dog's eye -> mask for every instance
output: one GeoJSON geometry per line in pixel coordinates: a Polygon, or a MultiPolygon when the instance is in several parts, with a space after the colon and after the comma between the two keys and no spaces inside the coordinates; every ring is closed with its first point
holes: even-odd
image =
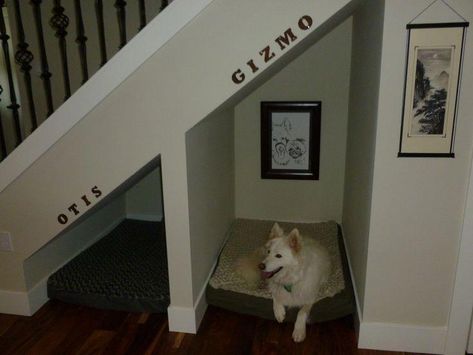
{"type": "Polygon", "coordinates": [[[283,256],[280,254],[276,254],[276,256],[275,254],[276,258],[280,258],[283,256]]]}

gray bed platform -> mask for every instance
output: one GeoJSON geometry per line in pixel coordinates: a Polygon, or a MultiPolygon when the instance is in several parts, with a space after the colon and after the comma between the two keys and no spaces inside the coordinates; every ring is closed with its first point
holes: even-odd
{"type": "MultiPolygon", "coordinates": [[[[268,291],[263,289],[256,292],[252,289],[246,288],[244,284],[235,273],[232,265],[238,257],[253,250],[257,246],[262,246],[274,222],[237,219],[229,232],[229,238],[220,256],[217,267],[206,289],[206,297],[208,304],[232,311],[257,316],[262,318],[274,320],[272,301],[268,291]]],[[[308,323],[322,322],[337,319],[354,313],[355,309],[354,295],[341,230],[335,222],[324,222],[322,223],[279,223],[287,233],[293,227],[298,227],[302,234],[319,240],[326,246],[333,259],[333,263],[337,264],[332,273],[330,284],[321,293],[319,301],[313,306],[308,323]]],[[[285,321],[291,322],[295,321],[298,309],[288,309],[285,321]]]]}

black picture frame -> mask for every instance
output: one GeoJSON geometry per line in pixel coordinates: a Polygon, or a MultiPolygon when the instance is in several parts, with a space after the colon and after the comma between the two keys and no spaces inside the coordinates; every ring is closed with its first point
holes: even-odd
{"type": "Polygon", "coordinates": [[[405,158],[425,158],[429,157],[444,158],[454,158],[455,126],[462,65],[465,32],[465,28],[469,26],[469,22],[460,22],[456,23],[442,23],[410,24],[406,26],[408,33],[403,105],[398,157],[405,158]]]}
{"type": "Polygon", "coordinates": [[[261,179],[270,179],[313,180],[319,180],[320,154],[321,112],[322,101],[262,101],[261,106],[261,179]]]}

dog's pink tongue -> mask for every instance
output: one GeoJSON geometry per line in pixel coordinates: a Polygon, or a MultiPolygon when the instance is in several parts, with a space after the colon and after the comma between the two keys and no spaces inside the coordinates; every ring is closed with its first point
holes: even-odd
{"type": "Polygon", "coordinates": [[[261,274],[262,278],[266,279],[270,277],[272,274],[272,272],[262,271],[261,270],[261,274]]]}

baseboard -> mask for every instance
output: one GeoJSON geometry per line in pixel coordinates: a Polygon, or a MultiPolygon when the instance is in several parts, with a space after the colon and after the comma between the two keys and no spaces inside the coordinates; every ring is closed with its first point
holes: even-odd
{"type": "Polygon", "coordinates": [[[145,221],[156,222],[160,222],[163,220],[163,216],[161,215],[143,214],[127,213],[126,218],[131,219],[145,221]]]}
{"type": "Polygon", "coordinates": [[[346,237],[341,225],[343,241],[345,248],[351,277],[353,285],[357,313],[354,320],[358,338],[358,348],[363,349],[409,352],[424,353],[444,353],[445,341],[447,333],[447,327],[438,327],[416,326],[402,324],[371,322],[364,322],[363,319],[355,280],[351,261],[347,246],[346,237]]]}
{"type": "MultiPolygon", "coordinates": [[[[183,307],[170,305],[168,308],[168,315],[169,331],[174,332],[178,332],[196,334],[207,308],[207,303],[205,299],[205,291],[208,280],[207,279],[196,300],[193,307],[183,307]]],[[[212,268],[210,275],[212,274],[214,268],[212,268]]]]}
{"type": "Polygon", "coordinates": [[[47,281],[48,277],[46,277],[37,284],[29,291],[10,291],[0,290],[0,313],[11,314],[25,316],[31,316],[38,310],[48,301],[47,292],[47,281]]]}
{"type": "Polygon", "coordinates": [[[355,322],[355,329],[357,333],[358,335],[359,333],[360,325],[362,321],[362,314],[361,310],[360,303],[357,291],[356,282],[354,275],[351,261],[347,246],[347,244],[343,227],[340,223],[339,225],[341,229],[342,237],[342,238],[347,258],[349,270],[353,287],[356,306],[356,316],[354,320],[355,322]]]}
{"type": "MultiPolygon", "coordinates": [[[[205,314],[208,305],[205,296],[206,287],[214,271],[218,261],[218,257],[212,266],[210,271],[202,288],[201,289],[193,307],[188,307],[168,306],[168,313],[169,331],[178,332],[196,334],[198,329],[205,314]]],[[[228,237],[228,235],[225,239],[224,245],[228,237]]]]}
{"type": "Polygon", "coordinates": [[[27,316],[31,315],[30,309],[30,305],[27,292],[0,290],[0,313],[27,316]]]}
{"type": "Polygon", "coordinates": [[[365,322],[361,322],[359,334],[358,347],[362,349],[384,350],[404,352],[427,353],[440,354],[445,352],[445,343],[447,332],[447,327],[442,327],[414,326],[410,325],[389,323],[365,322]]]}
{"type": "Polygon", "coordinates": [[[196,334],[197,330],[196,313],[195,309],[192,307],[187,307],[173,306],[169,306],[167,311],[168,315],[169,331],[172,332],[180,332],[185,333],[196,334]]]}
{"type": "Polygon", "coordinates": [[[205,314],[207,307],[207,303],[205,297],[205,291],[206,283],[193,307],[188,307],[172,306],[172,305],[168,307],[168,315],[169,331],[196,334],[202,320],[205,314]]]}
{"type": "Polygon", "coordinates": [[[47,295],[47,281],[49,277],[48,275],[35,285],[28,293],[28,297],[30,313],[29,315],[32,315],[42,307],[49,299],[47,295]]]}
{"type": "Polygon", "coordinates": [[[12,291],[0,290],[0,313],[11,314],[26,316],[31,316],[43,306],[49,299],[47,296],[47,281],[50,275],[51,275],[71,260],[81,252],[89,247],[109,233],[123,221],[126,217],[121,217],[109,225],[79,250],[71,257],[57,267],[28,291],[12,291]]]}

